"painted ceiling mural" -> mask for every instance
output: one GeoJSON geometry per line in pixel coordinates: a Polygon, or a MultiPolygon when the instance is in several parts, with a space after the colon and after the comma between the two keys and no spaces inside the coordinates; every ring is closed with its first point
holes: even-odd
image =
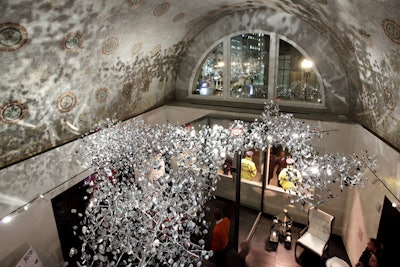
{"type": "MultiPolygon", "coordinates": [[[[328,41],[340,60],[336,63],[345,69],[349,85],[348,89],[349,116],[400,150],[400,17],[400,2],[396,0],[345,0],[341,1],[325,0],[274,0],[244,1],[234,0],[218,1],[212,0],[194,1],[176,0],[164,1],[124,0],[113,1],[99,0],[80,1],[70,0],[39,0],[33,1],[7,0],[0,2],[0,168],[4,167],[77,138],[95,127],[96,123],[107,118],[124,120],[174,99],[175,83],[180,64],[192,41],[198,34],[224,16],[259,9],[278,10],[295,16],[324,36],[326,40],[314,40],[323,43],[328,41]]],[[[301,35],[302,29],[301,25],[293,30],[301,35]]]]}

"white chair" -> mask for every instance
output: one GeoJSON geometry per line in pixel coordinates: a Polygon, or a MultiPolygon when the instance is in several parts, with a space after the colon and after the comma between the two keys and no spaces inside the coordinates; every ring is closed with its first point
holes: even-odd
{"type": "Polygon", "coordinates": [[[309,250],[322,258],[324,254],[328,247],[328,243],[332,230],[332,226],[334,218],[335,217],[315,207],[311,207],[308,211],[308,226],[300,232],[300,236],[295,245],[295,258],[298,263],[300,258],[297,255],[297,246],[301,246],[304,250],[309,250]]]}
{"type": "Polygon", "coordinates": [[[342,259],[339,258],[335,256],[334,257],[327,259],[325,266],[328,267],[350,267],[350,266],[347,262],[342,259]]]}

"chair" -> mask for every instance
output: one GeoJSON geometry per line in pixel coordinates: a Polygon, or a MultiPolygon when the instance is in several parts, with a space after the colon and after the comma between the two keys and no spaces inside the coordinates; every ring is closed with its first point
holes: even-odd
{"type": "Polygon", "coordinates": [[[325,264],[326,267],[350,267],[350,266],[347,262],[342,259],[339,258],[335,256],[334,257],[327,259],[326,263],[325,264]]]}
{"type": "Polygon", "coordinates": [[[300,236],[295,245],[295,256],[296,262],[299,262],[299,259],[297,255],[297,246],[301,246],[303,249],[308,250],[321,257],[322,260],[324,253],[328,247],[328,243],[332,230],[332,226],[334,218],[335,217],[315,207],[311,207],[308,211],[308,226],[300,232],[300,236]]]}

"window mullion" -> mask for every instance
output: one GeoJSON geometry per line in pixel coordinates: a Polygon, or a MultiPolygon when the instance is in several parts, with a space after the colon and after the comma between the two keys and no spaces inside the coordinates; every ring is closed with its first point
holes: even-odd
{"type": "Polygon", "coordinates": [[[276,33],[271,33],[270,36],[270,45],[269,70],[268,91],[268,100],[272,100],[276,99],[277,76],[277,70],[279,62],[279,39],[276,33]]]}
{"type": "Polygon", "coordinates": [[[229,36],[228,36],[224,38],[223,43],[223,55],[225,64],[224,67],[223,87],[223,98],[228,100],[229,96],[231,73],[231,69],[230,50],[230,40],[229,36]]]}

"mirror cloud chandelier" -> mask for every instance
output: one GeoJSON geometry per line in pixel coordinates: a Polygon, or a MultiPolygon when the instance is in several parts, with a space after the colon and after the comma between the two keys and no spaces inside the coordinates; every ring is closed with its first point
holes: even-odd
{"type": "Polygon", "coordinates": [[[288,150],[295,161],[294,166],[302,173],[302,182],[288,192],[292,203],[296,202],[303,206],[321,205],[333,197],[346,186],[351,187],[362,185],[365,180],[363,173],[367,168],[376,169],[376,159],[365,151],[359,156],[355,154],[350,157],[339,155],[318,155],[311,145],[312,139],[323,137],[319,129],[313,128],[296,119],[290,114],[279,113],[279,106],[272,102],[265,105],[265,109],[260,119],[249,124],[241,121],[234,121],[228,129],[221,126],[210,127],[205,125],[197,129],[169,124],[150,126],[138,119],[122,122],[105,121],[98,126],[95,133],[84,136],[80,152],[88,158],[86,164],[94,168],[97,174],[88,191],[91,195],[85,215],[79,214],[82,218],[80,227],[74,227],[83,243],[81,248],[71,248],[70,256],[81,255],[79,266],[201,266],[203,259],[211,258],[212,252],[205,249],[204,237],[208,232],[209,223],[205,218],[206,202],[214,197],[214,192],[219,181],[218,170],[227,156],[233,156],[237,152],[253,149],[267,150],[270,146],[280,144],[288,150]]]}

